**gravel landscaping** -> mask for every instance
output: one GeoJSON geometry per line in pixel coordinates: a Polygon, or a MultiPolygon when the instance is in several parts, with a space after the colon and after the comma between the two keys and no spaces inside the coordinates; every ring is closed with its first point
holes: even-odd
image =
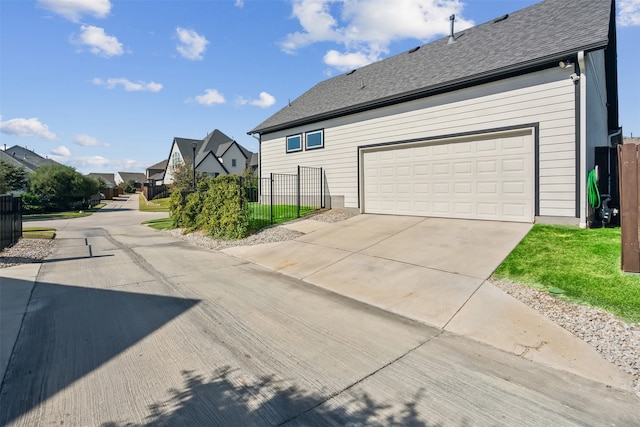
{"type": "Polygon", "coordinates": [[[55,240],[47,239],[20,239],[17,244],[10,248],[7,248],[0,252],[0,268],[4,268],[22,264],[39,262],[49,256],[52,252],[55,244],[55,240]]]}
{"type": "MultiPolygon", "coordinates": [[[[502,280],[492,280],[493,284],[520,301],[533,308],[564,328],[591,345],[607,360],[634,377],[634,391],[640,398],[640,324],[627,323],[606,312],[590,307],[572,303],[543,291],[502,280]]],[[[216,250],[237,246],[245,246],[277,242],[295,239],[303,234],[278,225],[266,228],[244,239],[233,241],[213,239],[200,232],[184,234],[182,229],[166,230],[164,232],[198,246],[216,250]]],[[[0,252],[0,269],[24,263],[38,262],[50,255],[56,240],[22,239],[14,246],[0,252]]],[[[312,220],[326,222],[339,222],[357,214],[353,212],[340,210],[326,210],[304,217],[312,220]]]]}

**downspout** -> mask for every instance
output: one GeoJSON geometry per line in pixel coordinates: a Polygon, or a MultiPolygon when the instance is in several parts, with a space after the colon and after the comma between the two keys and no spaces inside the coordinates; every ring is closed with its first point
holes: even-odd
{"type": "Polygon", "coordinates": [[[249,135],[258,141],[258,177],[261,177],[261,135],[262,134],[258,133],[258,137],[254,136],[256,135],[251,133],[249,135]]]}
{"type": "Polygon", "coordinates": [[[577,56],[579,67],[579,77],[580,104],[579,108],[580,122],[580,139],[579,143],[580,149],[580,164],[579,168],[580,184],[580,212],[579,225],[581,229],[587,227],[587,182],[587,106],[587,77],[585,73],[586,69],[586,64],[584,51],[579,51],[577,56]]]}
{"type": "Polygon", "coordinates": [[[622,128],[619,128],[616,132],[609,134],[608,138],[609,146],[609,147],[614,148],[615,148],[616,144],[613,141],[615,137],[618,137],[622,135],[622,128]]]}

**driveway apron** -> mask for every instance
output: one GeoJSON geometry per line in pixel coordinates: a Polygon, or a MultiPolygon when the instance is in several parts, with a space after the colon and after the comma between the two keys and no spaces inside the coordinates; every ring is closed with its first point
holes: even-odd
{"type": "Polygon", "coordinates": [[[284,226],[307,233],[295,240],[249,247],[226,248],[227,253],[340,294],[422,323],[462,335],[528,359],[621,388],[628,383],[628,377],[604,359],[590,346],[534,310],[503,292],[488,281],[493,272],[529,231],[533,225],[524,223],[364,214],[341,222],[320,226],[312,219],[295,222],[284,226]]]}

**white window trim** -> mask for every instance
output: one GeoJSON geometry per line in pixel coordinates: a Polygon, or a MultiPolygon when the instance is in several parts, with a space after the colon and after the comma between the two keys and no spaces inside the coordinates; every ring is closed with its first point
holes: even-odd
{"type": "Polygon", "coordinates": [[[286,152],[289,153],[298,152],[302,151],[303,147],[303,136],[300,132],[300,134],[296,134],[287,136],[286,139],[286,152]],[[299,148],[295,149],[289,149],[289,140],[292,138],[296,138],[297,137],[300,139],[300,143],[299,148]]]}
{"type": "Polygon", "coordinates": [[[320,149],[324,148],[324,132],[323,128],[318,130],[310,131],[305,133],[305,150],[311,150],[320,149]],[[311,134],[320,134],[321,138],[321,145],[311,146],[308,145],[309,135],[313,135],[311,134]]]}

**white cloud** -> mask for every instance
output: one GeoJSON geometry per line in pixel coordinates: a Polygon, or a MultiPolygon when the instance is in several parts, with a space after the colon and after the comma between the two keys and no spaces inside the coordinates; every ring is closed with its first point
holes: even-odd
{"type": "Polygon", "coordinates": [[[298,19],[303,31],[288,34],[281,44],[282,50],[288,53],[294,53],[299,49],[317,42],[334,42],[344,47],[344,53],[333,49],[324,56],[325,63],[342,70],[364,65],[378,60],[389,51],[389,45],[393,42],[405,39],[416,39],[422,42],[448,34],[450,24],[449,17],[452,13],[456,13],[456,32],[474,25],[473,21],[464,19],[461,15],[464,4],[457,0],[293,0],[293,16],[298,19]]]}
{"type": "Polygon", "coordinates": [[[78,134],[74,139],[74,143],[78,145],[86,147],[103,146],[108,147],[109,145],[108,143],[104,143],[100,141],[96,138],[85,134],[78,134]]]}
{"type": "Polygon", "coordinates": [[[204,95],[200,95],[195,97],[195,101],[200,104],[206,105],[221,104],[226,103],[224,96],[215,89],[206,89],[204,95]]]}
{"type": "Polygon", "coordinates": [[[241,8],[244,6],[244,0],[235,0],[235,6],[241,8]]]}
{"type": "Polygon", "coordinates": [[[51,154],[57,156],[64,157],[68,157],[72,156],[70,151],[67,147],[63,146],[58,147],[51,150],[51,154]]]}
{"type": "Polygon", "coordinates": [[[163,85],[158,83],[153,82],[147,82],[141,81],[133,82],[125,78],[109,78],[105,80],[99,78],[95,78],[91,81],[97,85],[106,87],[108,89],[113,89],[118,86],[122,86],[126,91],[131,92],[138,91],[155,92],[159,92],[163,87],[163,85]]]}
{"type": "Polygon", "coordinates": [[[111,5],[110,0],[38,0],[38,4],[44,8],[62,16],[73,22],[79,22],[81,15],[89,15],[98,18],[105,18],[110,13],[111,5]]]}
{"type": "Polygon", "coordinates": [[[132,171],[144,171],[148,167],[148,163],[130,159],[126,159],[112,160],[99,155],[91,156],[79,156],[65,155],[64,149],[61,154],[52,154],[48,157],[55,161],[75,168],[82,173],[99,172],[132,171]]]}
{"type": "Polygon", "coordinates": [[[376,61],[378,58],[374,56],[367,56],[364,52],[341,53],[335,50],[329,50],[325,55],[323,59],[326,64],[335,68],[341,71],[345,71],[355,69],[376,61]]]}
{"type": "Polygon", "coordinates": [[[617,4],[618,12],[618,21],[619,25],[624,26],[640,26],[640,0],[619,0],[617,4]]]}
{"type": "Polygon", "coordinates": [[[205,37],[192,30],[177,27],[176,32],[179,42],[179,43],[176,47],[177,50],[184,58],[192,60],[202,60],[208,42],[205,37]]]}
{"type": "Polygon", "coordinates": [[[94,54],[109,57],[122,55],[124,52],[122,44],[118,41],[116,37],[106,34],[104,29],[102,28],[90,25],[82,25],[80,36],[71,40],[74,44],[88,46],[90,51],[94,54]]]}
{"type": "Polygon", "coordinates": [[[253,100],[248,100],[242,97],[238,98],[237,103],[240,105],[244,105],[248,104],[254,106],[262,108],[268,108],[276,103],[276,99],[272,95],[264,91],[259,93],[259,99],[253,100]]]}
{"type": "Polygon", "coordinates": [[[34,136],[49,140],[53,140],[57,139],[56,135],[50,131],[47,125],[40,122],[38,118],[16,118],[5,121],[2,121],[2,117],[0,115],[0,131],[7,134],[19,136],[34,136]]]}

